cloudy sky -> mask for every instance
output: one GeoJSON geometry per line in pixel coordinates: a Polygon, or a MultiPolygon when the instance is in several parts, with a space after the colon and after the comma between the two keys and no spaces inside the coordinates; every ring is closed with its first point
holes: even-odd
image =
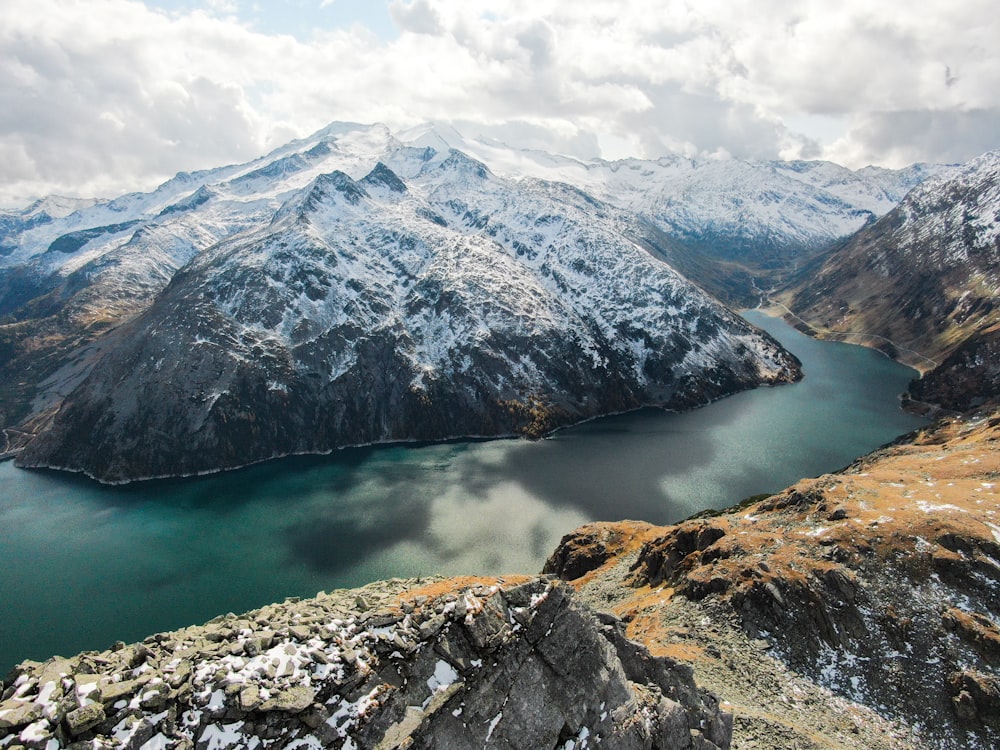
{"type": "Polygon", "coordinates": [[[18,206],[45,194],[111,197],[127,190],[148,189],[177,172],[248,160],[336,120],[385,123],[396,129],[431,120],[451,123],[465,134],[587,157],[658,156],[671,152],[714,158],[825,158],[854,167],[875,164],[898,167],[915,161],[962,161],[1000,145],[1000,18],[993,0],[795,0],[329,0],[146,0],[4,0],[0,12],[0,206],[18,206]]]}

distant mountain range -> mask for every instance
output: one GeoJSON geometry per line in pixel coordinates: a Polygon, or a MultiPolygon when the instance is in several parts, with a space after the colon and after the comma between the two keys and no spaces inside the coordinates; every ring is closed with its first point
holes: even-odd
{"type": "Polygon", "coordinates": [[[477,158],[497,173],[515,178],[527,176],[574,185],[587,193],[638,216],[670,240],[662,250],[671,265],[723,301],[739,305],[757,305],[761,290],[785,279],[789,271],[893,209],[912,188],[932,176],[949,174],[953,167],[920,163],[898,170],[869,167],[854,171],[826,161],[758,161],[699,159],[671,156],[655,160],[626,159],[617,161],[583,160],[537,151],[513,149],[503,144],[467,139],[446,126],[427,126],[415,128],[400,136],[433,148],[453,147],[477,158]]]}

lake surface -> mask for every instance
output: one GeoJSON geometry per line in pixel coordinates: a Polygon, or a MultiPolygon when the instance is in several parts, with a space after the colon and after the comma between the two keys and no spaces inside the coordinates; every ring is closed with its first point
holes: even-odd
{"type": "Polygon", "coordinates": [[[650,410],[596,420],[537,442],[509,440],[347,450],[328,457],[295,458],[205,478],[107,488],[79,478],[19,470],[9,462],[0,464],[0,678],[19,660],[96,649],[271,602],[395,576],[537,572],[563,535],[589,520],[639,519],[668,524],[707,507],[724,508],[750,495],[779,490],[801,478],[838,470],[860,455],[925,422],[898,409],[898,396],[916,373],[866,348],[808,339],[779,320],[754,311],[745,316],[770,332],[802,360],[806,377],[799,384],[749,391],[682,415],[650,410]]]}

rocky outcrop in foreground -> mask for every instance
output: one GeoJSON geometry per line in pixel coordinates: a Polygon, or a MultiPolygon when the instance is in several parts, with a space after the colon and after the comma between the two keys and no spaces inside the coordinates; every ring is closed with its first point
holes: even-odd
{"type": "Polygon", "coordinates": [[[775,496],[714,516],[693,519],[669,528],[635,524],[596,524],[565,538],[545,569],[572,581],[585,601],[623,617],[629,637],[644,643],[651,651],[693,663],[697,680],[735,704],[737,746],[748,747],[765,725],[783,727],[781,738],[765,731],[765,747],[842,747],[995,748],[1000,744],[1000,414],[996,410],[944,421],[864,458],[841,473],[805,480],[775,496]],[[880,719],[899,723],[855,744],[852,735],[871,731],[870,721],[853,725],[830,715],[833,702],[814,693],[818,686],[871,709],[880,719]],[[807,679],[809,685],[780,671],[778,663],[807,679]]]}
{"type": "Polygon", "coordinates": [[[202,626],[153,636],[142,643],[18,666],[4,682],[0,711],[0,748],[20,748],[190,748],[220,750],[227,748],[578,748],[604,746],[618,749],[689,748],[701,750],[730,747],[732,720],[712,695],[695,687],[689,667],[651,653],[625,637],[618,619],[595,614],[575,602],[571,587],[549,579],[393,581],[271,606],[241,616],[227,615],[202,626]]]}

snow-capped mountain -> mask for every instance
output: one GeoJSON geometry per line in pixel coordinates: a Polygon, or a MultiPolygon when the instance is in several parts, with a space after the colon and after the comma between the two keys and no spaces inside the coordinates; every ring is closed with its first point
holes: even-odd
{"type": "Polygon", "coordinates": [[[424,125],[400,135],[410,142],[439,148],[443,145],[457,148],[487,164],[496,173],[512,177],[525,176],[571,184],[611,204],[641,216],[685,248],[670,259],[688,277],[725,299],[744,300],[753,288],[753,273],[767,278],[771,273],[796,267],[818,251],[849,236],[894,208],[909,190],[931,176],[950,173],[952,167],[918,164],[899,170],[868,167],[856,171],[825,161],[745,161],[733,159],[690,159],[675,155],[654,160],[583,160],[537,151],[514,149],[499,143],[465,138],[445,125],[424,125]],[[744,278],[734,280],[732,267],[724,277],[718,276],[718,260],[737,264],[744,278]]]}
{"type": "Polygon", "coordinates": [[[334,124],[305,141],[293,142],[253,162],[194,173],[181,173],[149,193],[128,194],[115,199],[84,204],[59,217],[35,221],[36,206],[6,216],[9,228],[0,232],[0,323],[14,324],[0,327],[0,427],[14,426],[34,413],[49,409],[78,384],[95,359],[95,350],[80,348],[101,338],[105,332],[147,309],[177,271],[202,250],[231,235],[267,225],[286,198],[321,173],[332,159],[332,168],[367,169],[389,148],[398,145],[385,128],[334,124]]]}
{"type": "Polygon", "coordinates": [[[382,127],[337,125],[248,165],[175,178],[151,194],[128,196],[64,218],[73,231],[59,235],[47,226],[27,231],[10,259],[18,259],[76,309],[123,302],[114,313],[127,322],[98,338],[85,356],[65,356],[35,396],[35,409],[58,411],[32,438],[19,457],[20,464],[80,470],[107,481],[207,471],[293,453],[328,451],[342,445],[474,435],[540,434],[580,419],[648,404],[689,407],[755,385],[795,378],[798,364],[774,342],[719,305],[651,253],[665,244],[632,216],[563,183],[501,177],[460,151],[403,145],[382,127]]]}
{"type": "MultiPolygon", "coordinates": [[[[966,344],[961,370],[979,366],[990,345],[980,351],[970,343],[982,336],[996,336],[995,330],[1000,321],[1000,167],[1000,152],[992,151],[972,161],[952,173],[932,178],[913,190],[897,208],[807,271],[785,298],[789,307],[819,331],[852,332],[869,335],[851,340],[878,344],[886,351],[925,370],[933,368],[961,345],[966,344]]],[[[952,386],[961,380],[957,370],[949,370],[952,386]]],[[[958,406],[964,401],[947,398],[958,406]]]]}
{"type": "MultiPolygon", "coordinates": [[[[116,285],[116,276],[128,276],[128,294],[120,296],[114,310],[78,303],[69,307],[83,321],[124,315],[142,307],[176,270],[209,243],[267,221],[282,200],[322,171],[335,137],[338,167],[357,180],[388,150],[403,144],[447,153],[453,147],[486,164],[495,174],[513,179],[529,177],[573,185],[604,201],[641,217],[663,234],[664,254],[683,274],[724,299],[747,301],[755,283],[750,274],[795,266],[818,249],[848,235],[893,208],[912,186],[949,168],[922,164],[896,171],[869,167],[855,172],[827,162],[755,162],[668,157],[657,160],[586,161],[466,138],[447,126],[425,125],[393,136],[383,127],[336,123],[311,137],[289,144],[254,162],[195,173],[181,173],[151,193],[126,195],[111,201],[47,198],[20,212],[0,212],[0,315],[12,312],[29,300],[54,292],[62,305],[83,286],[116,285]],[[718,259],[737,262],[720,276],[718,259]]],[[[113,288],[102,291],[103,297],[117,297],[113,288]]]]}

